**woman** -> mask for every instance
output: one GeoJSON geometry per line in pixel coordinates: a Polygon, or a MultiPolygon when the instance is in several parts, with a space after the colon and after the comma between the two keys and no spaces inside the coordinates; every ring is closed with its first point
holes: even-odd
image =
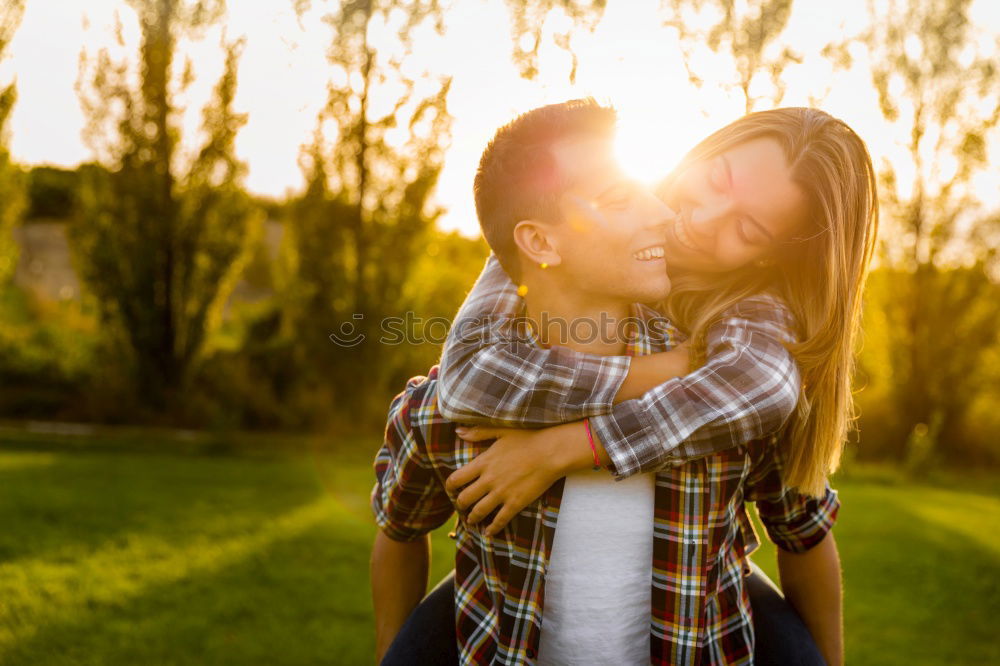
{"type": "MultiPolygon", "coordinates": [[[[496,513],[488,529],[493,533],[557,479],[532,453],[573,446],[584,468],[590,452],[580,445],[596,433],[595,455],[619,477],[656,470],[699,455],[698,441],[724,439],[724,446],[742,446],[750,439],[777,433],[783,443],[785,486],[816,497],[825,491],[827,475],[835,470],[852,417],[850,391],[854,343],[860,318],[860,298],[878,227],[874,172],[864,144],[845,123],[813,109],[779,109],[748,115],[708,137],[690,152],[660,190],[665,201],[683,213],[666,239],[667,268],[674,289],[662,309],[689,337],[694,358],[705,363],[693,372],[667,371],[651,379],[652,363],[623,362],[588,393],[577,375],[565,372],[568,359],[585,366],[598,360],[563,349],[538,350],[465,330],[449,339],[441,364],[441,409],[452,420],[483,424],[465,432],[465,439],[498,438],[488,451],[448,479],[450,488],[462,489],[456,503],[472,523],[496,513]],[[792,417],[775,422],[757,417],[777,413],[771,404],[782,388],[753,392],[783,361],[782,354],[790,354],[799,372],[782,376],[795,397],[792,417]],[[769,312],[760,303],[774,305],[781,313],[763,329],[748,313],[769,312]],[[748,389],[743,397],[712,398],[735,386],[748,389]],[[759,180],[758,174],[776,166],[786,177],[759,180]],[[772,332],[787,320],[794,342],[772,332]],[[527,354],[537,383],[523,381],[527,354]],[[638,394],[643,397],[618,403],[608,416],[609,401],[638,394]],[[548,426],[565,421],[578,422],[535,430],[510,429],[548,426]],[[547,409],[555,395],[562,404],[559,409],[547,409]],[[669,427],[650,427],[652,413],[656,423],[671,422],[669,427]],[[683,414],[691,423],[677,424],[675,414],[683,414]]],[[[517,315],[516,287],[508,282],[499,288],[481,278],[459,313],[459,320],[489,322],[489,317],[517,315]]],[[[758,661],[768,663],[759,651],[774,639],[762,620],[795,616],[779,610],[756,617],[758,661]]],[[[748,584],[755,608],[774,602],[775,595],[757,582],[748,584]]],[[[837,657],[839,637],[821,636],[821,649],[830,658],[837,657]]],[[[410,619],[426,618],[439,595],[431,595],[410,619]]],[[[404,628],[396,642],[405,644],[412,629],[404,628]]],[[[748,534],[749,553],[757,539],[748,534]]]]}

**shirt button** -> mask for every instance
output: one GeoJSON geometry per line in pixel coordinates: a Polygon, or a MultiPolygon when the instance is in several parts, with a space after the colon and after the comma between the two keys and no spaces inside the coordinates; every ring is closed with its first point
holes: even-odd
{"type": "Polygon", "coordinates": [[[528,658],[532,658],[532,659],[536,657],[536,653],[534,649],[529,647],[526,651],[526,655],[528,658]]]}

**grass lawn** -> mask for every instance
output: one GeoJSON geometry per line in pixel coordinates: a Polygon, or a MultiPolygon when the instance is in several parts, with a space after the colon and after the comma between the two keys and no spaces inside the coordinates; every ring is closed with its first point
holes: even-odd
{"type": "MultiPolygon", "coordinates": [[[[355,453],[234,456],[100,450],[0,446],[0,664],[370,664],[373,639],[368,581],[368,555],[374,529],[366,503],[372,479],[367,448],[373,452],[375,440],[342,442],[337,448],[355,453]]],[[[949,487],[903,483],[894,477],[857,474],[837,482],[844,505],[836,532],[845,568],[848,664],[1000,664],[996,614],[1000,611],[1000,490],[988,482],[949,487]]],[[[451,543],[442,531],[435,536],[432,583],[449,571],[451,543]]],[[[756,560],[773,576],[773,550],[758,553],[756,560]]]]}

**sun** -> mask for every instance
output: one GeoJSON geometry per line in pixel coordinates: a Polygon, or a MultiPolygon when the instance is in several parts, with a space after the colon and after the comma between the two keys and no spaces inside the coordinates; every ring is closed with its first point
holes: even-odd
{"type": "Polygon", "coordinates": [[[651,185],[667,176],[693,144],[690,137],[674,131],[661,115],[651,114],[640,109],[632,111],[626,108],[619,108],[619,120],[615,148],[616,157],[624,171],[631,177],[644,184],[651,185]]]}

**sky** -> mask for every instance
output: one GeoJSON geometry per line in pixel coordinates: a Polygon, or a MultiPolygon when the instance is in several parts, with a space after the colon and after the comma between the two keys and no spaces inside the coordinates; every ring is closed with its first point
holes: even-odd
{"type": "MultiPolygon", "coordinates": [[[[419,43],[414,57],[423,68],[449,70],[454,78],[448,101],[453,120],[450,145],[434,202],[447,209],[439,225],[474,237],[478,232],[472,199],[472,180],[479,156],[495,129],[521,112],[540,105],[586,95],[614,104],[619,112],[619,154],[626,169],[649,183],[664,175],[697,140],[743,114],[743,96],[718,84],[726,79],[725,62],[706,57],[696,62],[710,82],[699,91],[690,86],[673,32],[663,27],[658,0],[613,0],[595,31],[577,31],[573,43],[579,62],[576,83],[569,84],[570,57],[547,42],[541,53],[540,76],[534,81],[523,80],[510,60],[509,20],[503,0],[458,0],[446,16],[446,36],[419,43]]],[[[299,148],[311,138],[330,74],[324,55],[331,33],[321,19],[324,2],[314,0],[315,11],[300,18],[292,11],[292,0],[230,0],[224,34],[247,37],[240,65],[236,110],[249,112],[249,120],[237,139],[237,153],[250,165],[246,185],[252,192],[279,197],[303,188],[299,148]]],[[[16,77],[19,98],[10,122],[11,152],[17,162],[72,167],[94,156],[80,135],[85,122],[75,88],[80,74],[81,53],[114,46],[115,11],[120,12],[127,45],[139,42],[134,16],[124,0],[28,0],[22,23],[0,68],[0,82],[16,77]]],[[[855,32],[864,26],[866,0],[798,0],[786,33],[789,44],[803,56],[803,62],[786,70],[787,91],[781,105],[817,105],[849,123],[867,142],[876,161],[888,156],[899,163],[901,137],[889,132],[881,119],[862,51],[851,69],[837,72],[818,52],[826,44],[855,32]]],[[[198,78],[181,99],[185,109],[182,121],[189,139],[197,136],[201,107],[222,71],[220,26],[206,31],[200,40],[181,44],[182,56],[193,60],[198,78]]],[[[974,5],[974,19],[986,35],[1000,36],[1000,2],[981,0],[974,5]]],[[[976,187],[988,201],[1000,188],[1000,175],[981,173],[976,187]]],[[[566,18],[553,13],[544,25],[547,31],[566,29],[566,18]]],[[[996,140],[993,155],[1000,155],[996,140]]]]}

